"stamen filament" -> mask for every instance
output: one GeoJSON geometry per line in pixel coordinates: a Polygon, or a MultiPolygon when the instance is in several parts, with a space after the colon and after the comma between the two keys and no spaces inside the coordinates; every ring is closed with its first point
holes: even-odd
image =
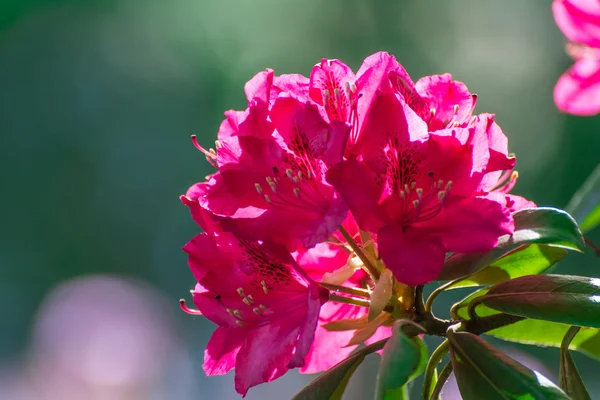
{"type": "Polygon", "coordinates": [[[335,292],[345,293],[357,296],[366,298],[370,298],[371,291],[366,289],[358,288],[354,288],[327,283],[319,282],[320,285],[326,288],[335,292]]]}
{"type": "Polygon", "coordinates": [[[332,301],[349,304],[365,307],[369,308],[370,304],[370,301],[363,299],[354,298],[350,297],[346,297],[333,294],[329,293],[329,300],[332,301]]]}
{"type": "Polygon", "coordinates": [[[186,304],[185,300],[184,299],[180,299],[179,301],[180,307],[182,310],[188,314],[193,315],[202,315],[202,313],[198,310],[194,309],[190,309],[186,304]]]}
{"type": "Polygon", "coordinates": [[[339,231],[350,246],[363,263],[364,269],[370,276],[374,281],[377,281],[379,277],[379,272],[371,262],[367,256],[346,229],[341,225],[338,229],[339,231]]]}

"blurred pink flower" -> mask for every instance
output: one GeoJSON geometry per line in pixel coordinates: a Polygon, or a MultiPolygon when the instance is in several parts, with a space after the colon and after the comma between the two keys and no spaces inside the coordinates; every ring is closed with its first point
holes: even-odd
{"type": "Polygon", "coordinates": [[[567,52],[575,59],[575,64],[560,77],[554,89],[554,98],[558,108],[564,112],[576,115],[586,116],[598,114],[600,110],[600,2],[593,0],[555,0],[552,6],[555,19],[558,26],[570,42],[567,46],[567,52]]]}

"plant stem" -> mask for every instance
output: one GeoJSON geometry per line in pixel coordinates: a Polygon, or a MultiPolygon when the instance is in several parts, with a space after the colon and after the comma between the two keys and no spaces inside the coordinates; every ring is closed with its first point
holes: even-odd
{"type": "Polygon", "coordinates": [[[600,248],[594,244],[591,240],[584,236],[584,240],[587,246],[588,246],[593,249],[596,254],[596,255],[600,257],[600,248]]]}
{"type": "Polygon", "coordinates": [[[580,330],[582,328],[578,326],[571,326],[567,332],[566,333],[561,343],[561,351],[568,351],[571,342],[575,337],[580,330]]]}
{"type": "Polygon", "coordinates": [[[370,302],[368,300],[355,298],[351,297],[346,297],[337,295],[330,293],[329,296],[329,300],[332,301],[349,304],[365,307],[369,307],[370,306],[370,302]]]}
{"type": "Polygon", "coordinates": [[[374,282],[378,280],[379,276],[379,272],[371,262],[367,256],[346,229],[341,225],[338,227],[339,231],[355,253],[360,259],[362,261],[364,268],[374,282]]]}
{"type": "Polygon", "coordinates": [[[343,286],[336,285],[322,282],[319,282],[320,285],[332,291],[337,292],[349,294],[360,297],[366,298],[370,298],[370,291],[366,289],[358,288],[354,288],[343,286]]]}
{"type": "Polygon", "coordinates": [[[434,351],[431,355],[425,369],[424,379],[422,393],[422,400],[428,400],[432,385],[434,372],[438,365],[441,360],[449,350],[449,345],[448,340],[444,340],[434,351]]]}
{"type": "Polygon", "coordinates": [[[453,367],[451,361],[448,361],[438,376],[438,380],[432,393],[429,400],[437,400],[441,393],[443,387],[448,378],[453,371],[453,367]]]}
{"type": "Polygon", "coordinates": [[[417,285],[415,288],[415,310],[418,315],[425,315],[427,312],[423,302],[424,301],[423,296],[424,285],[417,285]]]}
{"type": "Polygon", "coordinates": [[[431,312],[432,305],[435,298],[449,287],[453,285],[459,281],[464,279],[467,277],[461,277],[461,278],[448,282],[444,284],[433,290],[431,294],[429,296],[425,304],[425,308],[426,312],[431,312]]]}

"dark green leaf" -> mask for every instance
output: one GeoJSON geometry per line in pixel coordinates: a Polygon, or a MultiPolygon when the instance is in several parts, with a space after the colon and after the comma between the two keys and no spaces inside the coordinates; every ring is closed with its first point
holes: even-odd
{"type": "Polygon", "coordinates": [[[449,329],[448,338],[450,344],[451,360],[461,394],[464,400],[505,400],[509,399],[552,400],[569,400],[568,396],[549,380],[538,373],[528,368],[504,354],[477,336],[466,332],[453,332],[449,329]]]}
{"type": "Polygon", "coordinates": [[[582,326],[600,328],[600,279],[562,275],[534,275],[526,276],[503,282],[491,288],[486,295],[476,301],[494,310],[514,315],[531,318],[582,326]]]}
{"type": "Polygon", "coordinates": [[[561,344],[560,363],[559,386],[574,400],[592,400],[588,393],[568,348],[570,343],[580,330],[580,327],[571,327],[567,332],[561,344]]]}
{"type": "Polygon", "coordinates": [[[598,165],[581,187],[575,194],[565,209],[580,223],[581,231],[586,232],[591,230],[600,224],[600,165],[598,165]]]}
{"type": "Polygon", "coordinates": [[[404,332],[402,327],[406,324],[411,324],[413,323],[401,320],[394,324],[391,337],[384,346],[376,387],[377,398],[382,400],[395,399],[393,392],[404,386],[422,372],[427,361],[427,350],[422,340],[418,337],[409,337],[404,332]]]}
{"type": "Polygon", "coordinates": [[[508,253],[522,246],[530,244],[545,244],[551,246],[570,250],[583,251],[585,247],[584,239],[574,219],[564,211],[552,208],[546,208],[542,208],[520,210],[514,213],[515,229],[513,235],[505,235],[500,238],[496,248],[485,254],[459,254],[453,255],[447,259],[437,280],[447,281],[470,275],[495,262],[508,253]]]}
{"type": "Polygon", "coordinates": [[[455,288],[488,285],[499,283],[508,280],[527,275],[532,275],[541,273],[566,256],[567,251],[561,248],[552,247],[545,245],[532,244],[528,246],[523,246],[505,255],[474,274],[447,287],[446,290],[455,288]]]}
{"type": "MultiPolygon", "coordinates": [[[[481,289],[472,293],[463,299],[452,306],[451,311],[452,317],[455,319],[469,319],[469,316],[467,312],[468,305],[476,298],[481,297],[486,294],[490,290],[486,288],[487,289],[481,289]]],[[[478,315],[484,316],[496,314],[499,313],[486,307],[479,304],[478,309],[478,315]]]]}
{"type": "MultiPolygon", "coordinates": [[[[507,341],[531,345],[535,345],[547,347],[560,347],[562,339],[569,328],[569,325],[539,320],[527,319],[517,323],[487,332],[486,334],[507,341]]],[[[595,328],[582,328],[580,332],[570,344],[569,348],[594,358],[600,361],[600,330],[595,328]]],[[[480,313],[479,306],[476,312],[480,313]]]]}
{"type": "Polygon", "coordinates": [[[321,375],[304,388],[291,399],[293,400],[340,400],[348,383],[351,376],[367,355],[383,348],[387,339],[372,344],[354,353],[321,375]]]}

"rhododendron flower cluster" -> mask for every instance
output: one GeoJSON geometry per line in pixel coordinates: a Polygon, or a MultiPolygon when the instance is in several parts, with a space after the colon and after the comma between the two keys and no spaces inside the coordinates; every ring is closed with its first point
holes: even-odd
{"type": "Polygon", "coordinates": [[[213,149],[205,150],[194,138],[194,144],[217,170],[204,181],[191,187],[182,199],[203,231],[184,247],[197,284],[192,293],[197,310],[183,309],[202,315],[219,325],[206,347],[204,369],[208,375],[223,374],[235,367],[235,389],[244,396],[251,386],[276,379],[292,367],[308,373],[323,371],[345,358],[356,346],[388,337],[393,320],[414,308],[414,287],[436,280],[449,253],[480,253],[492,249],[503,235],[511,235],[515,227],[511,212],[536,205],[509,192],[516,182],[515,157],[509,154],[507,139],[491,114],[473,114],[477,97],[448,74],[424,77],[415,83],[393,56],[382,52],[368,57],[356,73],[339,60],[323,60],[313,68],[309,78],[299,75],[276,75],[270,69],[259,73],[244,86],[249,107],[242,111],[227,111],[213,149]]]}
{"type": "Polygon", "coordinates": [[[575,64],[561,76],[555,87],[554,94],[555,101],[559,109],[567,113],[578,115],[594,115],[600,113],[600,2],[593,0],[554,0],[552,7],[555,19],[558,26],[569,41],[567,48],[568,53],[575,60],[575,64]]]}

